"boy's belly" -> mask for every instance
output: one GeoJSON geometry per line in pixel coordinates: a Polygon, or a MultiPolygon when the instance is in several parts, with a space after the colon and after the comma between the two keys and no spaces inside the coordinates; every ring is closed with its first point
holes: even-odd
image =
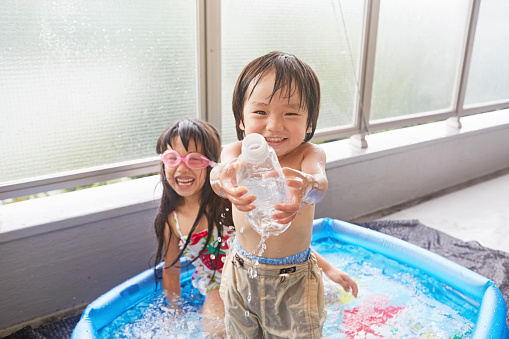
{"type": "Polygon", "coordinates": [[[272,236],[265,240],[265,247],[260,255],[261,245],[261,237],[250,225],[246,214],[233,207],[233,218],[236,230],[236,234],[237,240],[241,246],[246,252],[259,256],[269,258],[282,258],[299,253],[309,248],[312,237],[312,226],[314,215],[314,205],[304,205],[301,209],[296,217],[292,222],[289,228],[284,232],[276,236],[272,236]]]}

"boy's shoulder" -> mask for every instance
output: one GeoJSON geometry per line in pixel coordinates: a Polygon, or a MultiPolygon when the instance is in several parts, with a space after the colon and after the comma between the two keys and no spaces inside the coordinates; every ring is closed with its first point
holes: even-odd
{"type": "Polygon", "coordinates": [[[240,154],[241,153],[242,141],[238,141],[227,144],[223,148],[221,154],[221,161],[228,161],[234,158],[237,158],[240,154]]]}
{"type": "Polygon", "coordinates": [[[307,142],[300,145],[295,149],[295,153],[300,154],[301,154],[304,159],[308,156],[321,156],[325,153],[323,149],[318,145],[314,144],[310,142],[307,142]]]}
{"type": "Polygon", "coordinates": [[[289,153],[282,159],[280,159],[281,166],[293,168],[301,171],[302,164],[305,162],[319,162],[324,159],[324,152],[322,148],[316,145],[307,142],[300,145],[289,153]]]}
{"type": "Polygon", "coordinates": [[[301,145],[307,147],[305,148],[314,151],[323,151],[322,147],[318,145],[311,142],[307,142],[301,145]]]}
{"type": "Polygon", "coordinates": [[[234,141],[234,142],[226,144],[226,145],[222,148],[226,150],[237,149],[241,149],[242,145],[242,141],[234,141]]]}

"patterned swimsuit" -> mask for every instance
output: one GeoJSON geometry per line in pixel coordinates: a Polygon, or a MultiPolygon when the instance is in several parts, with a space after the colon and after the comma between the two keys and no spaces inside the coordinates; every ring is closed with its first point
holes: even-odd
{"type": "MultiPolygon", "coordinates": [[[[197,260],[193,264],[196,269],[192,277],[192,283],[194,287],[198,289],[201,294],[205,295],[213,289],[220,287],[222,271],[229,247],[226,241],[233,235],[234,231],[224,226],[222,239],[218,239],[218,232],[214,227],[212,236],[205,250],[197,260]],[[218,256],[217,265],[215,251],[219,240],[221,244],[218,256]],[[214,273],[214,265],[218,266],[214,273]]],[[[189,243],[183,254],[188,260],[192,260],[197,257],[203,248],[208,235],[208,230],[192,235],[189,243]]],[[[173,216],[178,233],[180,237],[179,248],[182,249],[186,242],[188,235],[183,235],[180,228],[176,212],[173,212],[173,216]]]]}

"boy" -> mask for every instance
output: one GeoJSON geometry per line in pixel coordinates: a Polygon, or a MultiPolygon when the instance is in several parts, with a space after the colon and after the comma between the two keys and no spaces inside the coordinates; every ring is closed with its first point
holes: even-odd
{"type": "Polygon", "coordinates": [[[263,257],[255,257],[260,243],[260,235],[250,227],[246,213],[254,208],[256,203],[254,195],[246,195],[247,189],[236,185],[237,158],[241,152],[241,141],[226,146],[221,155],[222,164],[211,171],[211,183],[215,192],[231,201],[234,222],[237,232],[235,243],[225,263],[220,293],[225,304],[227,333],[229,337],[266,338],[320,338],[326,316],[321,271],[357,296],[357,285],[348,275],[332,266],[310,248],[315,206],[323,197],[328,186],[325,170],[325,154],[321,148],[308,142],[314,134],[319,112],[320,88],[317,76],[309,66],[290,54],[279,52],[272,52],[254,60],[246,66],[239,77],[234,91],[233,108],[239,141],[252,132],[261,134],[274,149],[277,155],[290,190],[291,198],[287,204],[276,204],[277,213],[273,215],[274,222],[291,223],[290,227],[280,235],[266,238],[263,257]]]}

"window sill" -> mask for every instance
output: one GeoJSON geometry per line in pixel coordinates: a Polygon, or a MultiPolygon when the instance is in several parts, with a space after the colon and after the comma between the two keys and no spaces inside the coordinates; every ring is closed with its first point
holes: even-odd
{"type": "Polygon", "coordinates": [[[41,198],[0,206],[0,243],[63,229],[127,214],[138,212],[158,206],[162,188],[159,184],[159,175],[134,180],[41,198]]]}
{"type": "Polygon", "coordinates": [[[410,149],[420,147],[424,144],[429,143],[440,143],[447,139],[454,138],[461,136],[471,136],[477,133],[483,133],[490,132],[498,128],[506,128],[509,123],[509,109],[468,116],[461,118],[462,127],[461,129],[449,127],[445,121],[436,122],[378,133],[366,136],[368,148],[363,149],[356,147],[350,145],[350,140],[348,139],[322,144],[322,148],[326,151],[327,157],[327,168],[345,165],[380,157],[410,149]]]}
{"type": "MultiPolygon", "coordinates": [[[[93,222],[158,207],[161,191],[158,175],[144,178],[78,191],[0,206],[0,244],[5,242],[93,222]]],[[[366,137],[369,147],[364,150],[351,145],[348,139],[321,144],[327,155],[327,170],[390,155],[414,148],[420,147],[428,143],[440,143],[447,139],[489,132],[502,128],[507,128],[509,124],[509,109],[461,118],[462,129],[449,128],[444,121],[373,134],[366,137]]]]}

